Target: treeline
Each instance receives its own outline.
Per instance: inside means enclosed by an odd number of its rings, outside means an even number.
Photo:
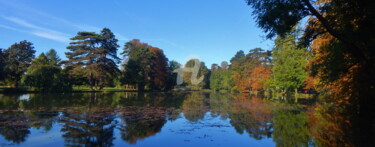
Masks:
[[[180,64],[175,61],[169,61],[166,57],[161,49],[151,46],[136,39],[127,42],[124,46],[122,54],[126,60],[120,65],[120,57],[117,56],[119,46],[118,41],[110,29],[104,28],[100,33],[90,32],[78,32],[76,36],[72,38],[70,44],[67,48],[69,51],[65,53],[67,60],[62,61],[53,48],[46,53],[42,53],[35,58],[35,51],[32,43],[25,40],[12,45],[7,49],[0,49],[0,80],[3,85],[14,87],[28,86],[38,91],[47,92],[58,92],[71,91],[73,86],[87,86],[94,91],[101,90],[105,87],[124,86],[140,90],[170,90],[175,84],[175,78],[172,71],[179,68]],[[118,64],[122,67],[120,71]]]
[[[296,93],[299,91],[311,90],[309,92],[315,89],[314,79],[312,77],[308,77],[307,72],[306,64],[308,60],[308,55],[307,48],[299,47],[294,35],[287,35],[282,37],[280,36],[276,38],[274,47],[272,50],[266,51],[260,48],[251,49],[247,54],[241,50],[236,53],[234,57],[231,58],[229,67],[226,62],[222,62],[220,66],[213,64],[211,68],[210,87],[215,90],[234,90],[244,92],[259,92],[280,93],[287,94]]]
[[[118,87],[142,91],[147,90],[167,91],[176,87],[177,74],[176,69],[183,68],[181,64],[175,61],[169,61],[162,49],[144,43],[137,39],[133,39],[125,44],[121,53],[123,61],[118,56],[118,41],[110,29],[104,28],[100,33],[90,32],[78,32],[76,36],[72,38],[70,44],[67,48],[69,51],[65,53],[67,60],[62,61],[54,49],[41,54],[34,58],[35,51],[32,43],[27,41],[23,41],[14,44],[7,49],[1,49],[0,64],[1,70],[1,79],[4,84],[16,87],[23,86],[29,86],[38,91],[47,92],[58,92],[71,91],[73,86],[88,86],[91,90],[96,91],[101,90],[105,87]],[[306,72],[305,65],[307,60],[306,55],[307,53],[306,48],[301,48],[297,47],[293,34],[288,36],[276,38],[275,45],[272,51],[268,51],[258,48],[252,49],[246,54],[242,50],[237,52],[230,62],[223,61],[220,66],[216,64],[211,65],[211,69],[208,69],[204,62],[196,63],[194,58],[190,60],[183,66],[186,68],[192,68],[198,64],[199,68],[197,78],[204,77],[200,83],[196,84],[191,82],[192,72],[184,72],[183,79],[183,83],[178,87],[185,87],[195,90],[207,89],[246,92],[267,90],[283,92],[291,92],[306,85]]]

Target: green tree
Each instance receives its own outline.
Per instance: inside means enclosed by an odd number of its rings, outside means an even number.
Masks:
[[[61,60],[59,56],[58,56],[56,51],[53,49],[51,49],[45,54],[50,64],[57,66],[60,66],[61,64]]]
[[[234,83],[235,83],[233,87],[234,89],[241,90],[243,86],[245,81],[241,80],[243,79],[245,65],[245,61],[246,59],[244,51],[241,50],[237,52],[234,57],[231,58],[230,63],[229,70],[232,71]]]
[[[232,74],[231,71],[225,68],[219,67],[218,66],[216,70],[212,70],[211,68],[210,83],[210,88],[214,90],[230,90],[233,86],[234,82],[233,84]],[[223,60],[222,64],[224,62]]]
[[[220,68],[218,64],[215,63],[211,65],[211,71],[214,71],[219,69]]]
[[[275,46],[272,51],[273,51],[272,57],[273,61],[273,68],[272,66],[273,77],[272,84],[283,92],[290,92],[297,91],[298,88],[302,87],[307,76],[306,67],[307,56],[307,52],[306,48],[297,47],[299,46],[295,40],[295,35],[287,35],[284,37],[277,37],[275,41]]]
[[[5,68],[4,70],[5,66],[5,61],[3,51],[4,50],[0,48],[0,81],[4,80],[5,74]]]
[[[5,68],[6,74],[6,79],[9,83],[10,84],[17,86],[15,87],[19,86],[22,76],[26,71],[28,67],[29,67],[34,56],[35,51],[32,43],[25,40],[20,42],[12,45],[8,49],[4,50],[5,64],[6,64]]]
[[[119,59],[117,56],[117,48],[119,47],[117,44],[117,40],[114,35],[108,28],[104,28],[99,35],[93,32],[78,32],[77,36],[70,39],[73,41],[67,48],[71,51],[65,53],[68,59],[65,63],[67,67],[73,75],[80,75],[86,78],[89,85],[92,90],[100,90],[106,86],[112,85],[114,78],[119,74],[119,70],[117,67],[117,63],[119,63]]]
[[[242,66],[243,64],[245,59],[245,55],[244,51],[241,50],[237,52],[234,57],[231,58],[230,63],[231,63],[229,68],[230,70],[238,72],[243,71],[241,64]]]
[[[40,91],[45,92],[59,92],[70,91],[72,87],[69,80],[65,74],[64,76],[61,72],[62,70],[60,66],[57,66],[61,63],[54,61],[59,61],[60,59],[59,58],[55,56],[55,58],[49,58],[52,56],[47,56],[43,53],[36,58],[32,61],[32,63],[28,69],[22,80],[24,84],[24,85],[31,86]],[[48,53],[53,52],[51,49]]]

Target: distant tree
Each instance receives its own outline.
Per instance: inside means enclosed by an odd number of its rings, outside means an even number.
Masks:
[[[246,66],[252,68],[259,66],[266,66],[270,63],[271,59],[271,51],[266,51],[260,48],[254,48],[253,50],[252,48],[246,56],[246,62],[251,65]]]
[[[117,40],[114,35],[108,28],[104,28],[99,35],[93,32],[78,32],[77,36],[70,39],[73,41],[67,48],[71,51],[65,53],[68,59],[68,60],[64,62],[68,69],[71,69],[71,73],[75,75],[83,75],[87,80],[87,82],[92,90],[101,90],[105,86],[112,85],[114,78],[119,74],[119,70],[117,67],[117,63],[119,63],[119,59],[117,56],[117,48],[119,47],[117,44]]]
[[[251,89],[257,91],[262,90],[264,88],[265,84],[267,81],[271,76],[271,72],[270,68],[268,68],[264,66],[257,66],[259,67],[255,67],[250,76],[249,79]]]
[[[176,61],[172,60],[173,61],[169,61],[169,70],[172,71],[177,70],[175,69],[181,68],[181,64]]]
[[[248,54],[244,55],[243,51],[238,51],[235,56],[231,59],[231,64],[229,69],[232,71],[234,83],[235,83],[233,88],[234,88],[241,91],[248,91],[252,89],[252,85],[256,80],[259,85],[259,82],[264,80],[265,79],[260,80],[258,75],[257,78],[255,78],[259,80],[252,79],[253,74],[257,73],[255,74],[259,75],[264,73],[258,73],[254,72],[254,69],[261,67],[265,70],[258,70],[257,72],[261,71],[265,72],[264,75],[269,75],[268,72],[270,68],[270,61],[271,61],[270,57],[271,53],[260,48],[255,48],[250,50]],[[260,87],[256,86],[258,88],[256,88],[258,91]],[[264,78],[268,77],[266,76],[267,77],[262,77]]]
[[[221,67],[219,65],[215,63],[216,64],[212,64],[211,67],[211,71],[214,71],[219,69]]]
[[[295,40],[295,36],[291,35],[287,35],[284,37],[277,37],[275,41],[275,48],[273,48],[273,52],[272,56],[273,62],[273,69],[272,67],[273,75],[273,84],[279,89],[284,92],[289,92],[296,91],[296,89],[302,87],[307,76],[307,72],[305,68],[307,60],[306,55],[307,57],[307,52],[306,48],[298,47],[297,43]]]
[[[211,70],[210,81],[210,88],[214,90],[230,90],[233,86],[233,81],[231,71],[227,69],[220,69],[212,71]]]
[[[25,75],[24,74],[23,79],[22,81],[24,85],[31,86],[35,88],[39,91],[46,92],[59,92],[70,91],[72,87],[72,85],[66,75],[63,75],[61,72],[62,70],[60,66],[57,66],[61,63],[55,61],[61,60],[57,57],[53,59],[55,60],[52,60],[47,56],[43,53],[33,60]]]
[[[245,63],[246,59],[244,51],[241,50],[237,52],[234,57],[231,58],[230,63],[231,63],[229,67],[230,71],[232,71],[234,83],[236,84],[232,87],[235,89],[242,90],[244,89],[245,82],[243,79],[245,68]]]
[[[228,69],[228,62],[224,61],[222,61],[220,65],[221,68],[224,69]]]
[[[234,57],[232,57],[230,61],[231,63],[230,67],[229,68],[233,71],[240,72],[238,71],[243,71],[242,66],[241,66],[245,59],[245,55],[244,51],[241,50],[237,52]]]
[[[234,57],[232,57],[230,61],[231,63],[236,60],[238,60],[246,56],[245,55],[245,54],[243,50],[239,50],[241,51],[237,51]]]
[[[50,64],[57,66],[60,66],[61,64],[61,60],[59,56],[58,56],[56,51],[53,49],[51,49],[45,54]]]
[[[9,83],[10,84],[17,86],[15,87],[19,86],[22,75],[26,72],[27,68],[29,67],[34,56],[35,51],[32,43],[25,40],[14,44],[3,52],[6,66],[5,67],[6,75],[6,79]]]
[[[249,89],[250,91],[254,90],[258,91],[262,89],[266,79],[268,79],[269,76],[270,78],[270,52],[268,51],[264,51],[263,49],[259,48],[255,48],[250,50],[246,57],[245,65],[246,65],[243,75],[243,81],[246,81],[242,88],[243,89]]]
[[[0,48],[0,81],[4,80],[5,74],[5,68],[4,70],[5,66],[5,61],[3,51],[4,50]]]
[[[215,90],[220,90],[221,86],[220,86],[222,82],[221,76],[221,72],[216,70],[212,70],[211,68],[210,84],[210,87],[211,89],[217,91]]]

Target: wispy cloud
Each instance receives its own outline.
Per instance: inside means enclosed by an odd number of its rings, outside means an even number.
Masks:
[[[39,24],[43,24],[45,26],[55,27],[56,25],[65,27],[65,30],[74,31],[86,31],[97,32],[101,30],[102,28],[90,25],[71,22],[63,18],[57,17],[48,13],[35,9],[26,5],[10,1],[0,1],[1,4],[11,8],[22,14],[22,18],[25,16],[33,16],[26,19],[29,20],[37,17],[44,21],[38,23],[38,25],[30,23],[31,22],[24,19],[20,19],[19,17],[14,17],[2,16],[2,18],[27,28],[32,29],[28,31],[21,31],[26,32],[37,36],[65,43],[69,41],[69,38],[75,34],[68,34],[64,33],[44,27],[41,27]],[[125,41],[129,40],[128,37],[124,36],[118,32],[114,32],[117,38],[121,41]],[[18,27],[16,30],[3,26],[2,28],[11,30],[18,31]],[[38,20],[33,20],[36,21]]]
[[[25,32],[31,34],[44,38],[57,41],[66,43],[67,42],[69,41],[69,37],[67,37],[71,35],[67,34],[57,31],[46,28],[32,24],[31,23],[21,19],[14,17],[0,16],[4,19],[19,25],[23,27],[28,28],[28,31],[26,31],[12,27],[2,25],[2,28],[21,32]]]
[[[53,34],[42,32],[32,32],[32,34],[33,34],[40,37],[46,38],[52,40],[63,42],[68,42],[69,38],[64,36],[61,36]]]
[[[9,30],[21,32],[26,32],[21,30],[20,30],[13,27],[8,26],[0,24],[0,28],[8,29]]]

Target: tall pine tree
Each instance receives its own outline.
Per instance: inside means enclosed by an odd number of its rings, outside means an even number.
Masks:
[[[117,48],[119,47],[117,44],[118,41],[115,36],[108,28],[104,28],[100,34],[93,32],[80,32],[74,37],[70,39],[73,41],[67,48],[71,51],[66,53],[67,59],[69,60],[65,61],[67,68],[71,69],[73,74],[83,74],[86,79],[88,84],[92,90],[101,90],[104,86],[111,85],[114,77],[118,75],[119,71],[116,64],[119,63],[119,59],[117,56]]]

